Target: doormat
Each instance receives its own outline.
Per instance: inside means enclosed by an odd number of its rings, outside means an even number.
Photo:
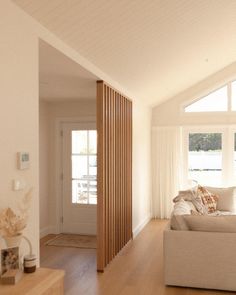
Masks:
[[[97,240],[96,236],[88,235],[67,234],[66,234],[61,234],[46,242],[45,245],[51,246],[66,247],[86,248],[87,249],[96,249],[97,247]]]

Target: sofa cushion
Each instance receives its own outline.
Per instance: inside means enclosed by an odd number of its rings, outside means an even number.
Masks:
[[[210,232],[216,232],[235,233],[236,231],[236,215],[222,216],[210,216],[204,215],[200,216],[188,215],[184,215],[183,218],[184,219],[189,230],[197,231]]]
[[[199,185],[198,187],[197,194],[200,198],[201,197],[202,202],[207,210],[207,213],[212,213],[216,211],[217,206],[217,202],[219,198],[218,195],[212,193],[206,189],[206,188]]]
[[[185,201],[185,200],[181,198],[179,201],[174,204],[173,213],[173,215],[178,215],[191,214],[191,210],[196,210],[193,204],[191,203],[193,202]]]
[[[174,203],[178,203],[182,198],[184,200],[192,203],[194,207],[193,210],[196,210],[202,214],[208,214],[208,209],[203,203],[201,197],[202,196],[198,194],[198,190],[199,186],[197,186],[192,189],[185,190],[179,191],[179,194],[173,200]]]
[[[181,190],[179,191],[178,194],[173,200],[174,203],[180,201],[180,199],[184,199],[186,201],[192,201],[192,200],[195,196],[197,191],[198,185],[193,187],[191,188],[193,189]]]
[[[188,230],[188,228],[185,221],[183,217],[185,215],[189,215],[191,214],[191,210],[194,210],[194,207],[192,203],[184,200],[184,199],[181,198],[177,203],[175,203],[171,218],[170,225],[171,225],[171,229],[178,230]]]
[[[220,188],[210,187],[206,187],[207,190],[214,194],[217,194],[219,197],[217,204],[217,210],[224,211],[231,211],[231,212],[235,211],[236,191],[236,187]]]
[[[172,215],[170,221],[170,226],[172,230],[189,230],[188,226],[184,218],[184,216],[188,216],[186,215]]]
[[[193,194],[191,190],[186,190],[184,191],[179,191],[178,195],[173,199],[173,200],[174,203],[178,202],[182,199],[186,201],[191,201],[193,197]]]

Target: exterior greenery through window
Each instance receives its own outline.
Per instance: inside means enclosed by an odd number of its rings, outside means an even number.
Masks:
[[[236,186],[236,126],[231,125],[229,126],[215,127],[211,126],[187,128],[183,129],[184,133],[183,140],[184,138],[183,147],[184,154],[183,159],[185,159],[183,163],[184,183],[190,179],[198,180],[199,184],[218,187]]]
[[[214,185],[216,184],[221,185],[222,181],[222,133],[190,133],[189,136],[188,159],[188,169],[190,178],[196,180],[201,184]]]
[[[196,152],[202,151],[206,151],[221,150],[221,134],[219,133],[193,133],[189,135],[189,151],[198,151]]]

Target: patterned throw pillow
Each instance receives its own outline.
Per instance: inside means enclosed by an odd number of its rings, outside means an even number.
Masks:
[[[199,185],[198,188],[197,193],[201,198],[202,202],[206,208],[208,213],[212,213],[216,211],[217,203],[219,196],[210,192],[205,188]]]

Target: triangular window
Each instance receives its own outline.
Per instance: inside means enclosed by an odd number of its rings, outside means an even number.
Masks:
[[[227,111],[228,109],[228,100],[227,85],[215,91],[187,106],[184,109],[185,112],[214,112]]]
[[[231,93],[232,101],[231,99],[232,109],[234,111],[236,111],[236,81],[233,81],[231,84]]]

